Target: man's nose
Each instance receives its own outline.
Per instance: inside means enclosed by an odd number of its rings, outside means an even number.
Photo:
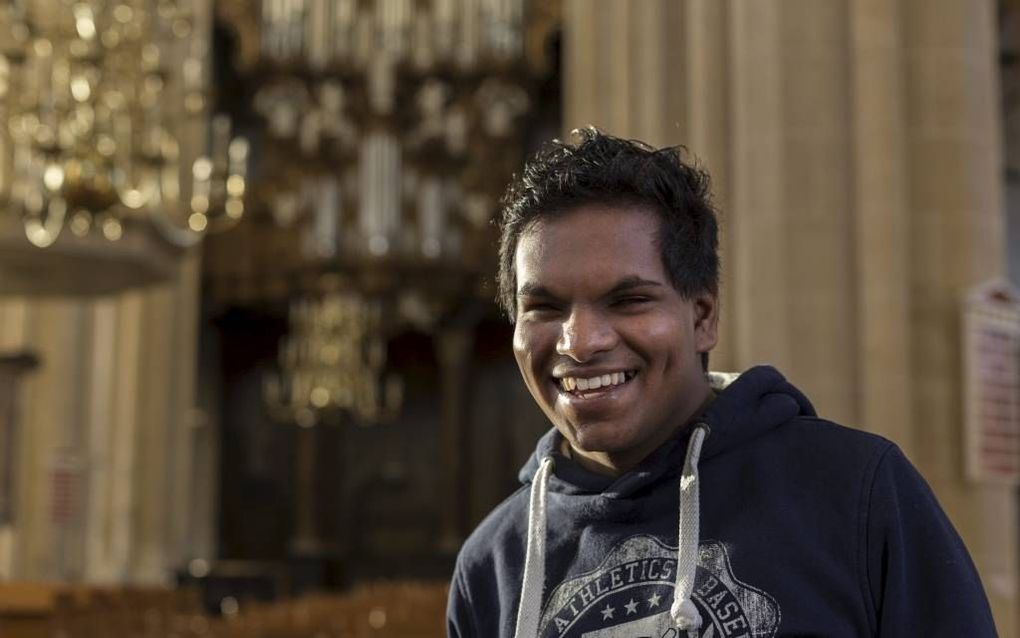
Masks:
[[[556,346],[557,353],[582,363],[588,361],[601,352],[612,350],[616,345],[618,337],[613,327],[600,313],[585,309],[575,309],[562,323]]]

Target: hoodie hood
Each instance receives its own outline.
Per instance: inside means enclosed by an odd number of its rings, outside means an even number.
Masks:
[[[701,459],[705,461],[750,442],[795,417],[801,416],[814,417],[816,413],[809,400],[775,368],[763,365],[750,368],[742,374],[709,372],[709,378],[716,397],[696,422],[707,426],[709,432],[701,452]],[[553,428],[539,440],[534,452],[519,472],[519,480],[525,484],[531,482],[545,458],[552,458],[556,469],[549,477],[549,491],[566,494],[599,494],[604,497],[623,498],[659,480],[673,479],[680,474],[692,427],[684,427],[635,469],[618,477],[611,477],[590,472],[560,452],[563,436]]]

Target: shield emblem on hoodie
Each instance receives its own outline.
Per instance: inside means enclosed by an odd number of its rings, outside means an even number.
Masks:
[[[733,574],[725,546],[717,541],[705,541],[699,544],[699,560],[692,599],[702,618],[701,629],[690,632],[680,630],[674,625],[669,613],[673,596],[677,550],[650,536],[638,535],[626,539],[614,547],[596,569],[565,581],[555,588],[547,603],[538,634],[543,638],[738,638],[773,638],[776,634],[781,616],[780,608],[774,598],[765,592],[738,580]]]

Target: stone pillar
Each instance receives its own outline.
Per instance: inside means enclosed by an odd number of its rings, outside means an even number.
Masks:
[[[172,395],[168,401],[169,420],[166,441],[172,457],[167,468],[168,477],[164,497],[167,504],[167,565],[180,566],[195,558],[210,559],[214,558],[218,494],[218,440],[214,426],[201,406],[199,394],[200,319],[202,266],[200,252],[196,250],[184,255],[169,302],[173,323],[169,328],[173,332],[174,344],[171,354]]]
[[[775,363],[832,418],[847,423],[858,423],[854,264],[850,119],[849,60],[846,4],[834,1],[769,3],[729,2],[729,61],[731,148],[730,209],[725,212],[730,234],[724,272],[733,296],[728,297],[730,319],[735,325],[729,335],[738,369],[757,362]]]
[[[731,66],[729,74],[715,80],[730,83],[731,135],[731,209],[726,211],[730,235],[728,264],[724,264],[727,285],[732,289],[731,306],[723,310],[733,323],[731,337],[735,368],[739,369],[751,361],[768,362],[788,371],[792,363],[789,324],[791,290],[787,287],[790,239],[787,235],[784,193],[787,166],[784,139],[784,60],[782,54],[782,31],[780,17],[771,3],[741,2],[730,4],[728,38]]]
[[[142,378],[144,367],[143,333],[144,301],[142,292],[130,292],[111,302],[115,331],[110,365],[105,371],[109,376],[109,427],[106,440],[101,443],[106,451],[104,457],[105,481],[93,481],[91,487],[103,494],[105,503],[95,510],[96,518],[89,520],[89,536],[98,536],[104,550],[97,572],[91,576],[102,582],[122,582],[131,580],[138,539],[136,531],[135,502],[138,497],[136,440],[141,426]],[[104,353],[97,353],[97,357],[103,357]]]
[[[962,417],[961,300],[969,287],[1005,273],[1004,243],[1002,127],[1000,107],[996,3],[991,1],[941,0],[934,2],[904,0],[906,42],[907,150],[909,154],[909,204],[911,227],[911,312],[914,447],[917,462],[964,537],[981,572],[1002,635],[1017,635],[1017,503],[1015,489],[965,483],[960,441]]]
[[[127,557],[117,560],[117,554],[127,551],[125,547],[113,546],[115,522],[124,519],[114,515],[114,488],[120,480],[131,480],[130,474],[117,469],[124,464],[126,436],[119,433],[121,420],[115,418],[115,405],[126,409],[130,419],[134,404],[133,379],[130,372],[124,380],[117,379],[115,372],[125,358],[130,361],[136,354],[135,342],[137,330],[123,330],[122,325],[127,317],[125,311],[131,309],[111,298],[93,302],[93,324],[91,334],[92,352],[88,362],[91,383],[89,415],[90,423],[88,444],[89,466],[89,480],[86,518],[89,524],[85,544],[86,563],[85,580],[101,582],[117,582],[126,568]],[[118,399],[117,391],[127,391],[127,396]],[[125,389],[121,382],[129,384]]]
[[[36,367],[38,360],[34,355],[27,353],[0,353],[0,580],[11,580],[13,557],[14,509],[17,471],[21,464],[17,454],[20,414],[18,402],[19,398],[18,388],[22,375]]]
[[[729,283],[731,272],[729,258],[733,251],[734,236],[730,212],[733,208],[731,197],[732,154],[731,141],[733,136],[730,124],[730,102],[734,84],[725,80],[730,62],[729,28],[730,12],[727,3],[714,0],[689,0],[684,4],[675,5],[685,10],[680,32],[684,43],[685,81],[671,83],[685,105],[686,123],[683,141],[711,174],[716,206],[720,213],[720,253],[722,265],[722,279],[720,293],[721,313],[719,329],[720,339],[710,358],[710,368],[718,370],[736,370],[733,327],[737,308],[735,290]]]
[[[564,9],[565,64],[567,69],[564,80],[564,122],[566,133],[579,126],[594,125],[619,136],[642,139],[662,144],[678,144],[685,138],[685,90],[678,84],[661,80],[679,72],[684,66],[685,49],[676,42],[681,22],[682,4],[671,0],[643,0],[639,2],[618,2],[614,0],[567,0]]]
[[[911,302],[909,182],[907,178],[907,144],[904,133],[907,124],[905,70],[906,47],[901,7],[886,0],[853,0],[849,5],[851,63],[853,194],[856,210],[854,225],[858,346],[856,354],[859,398],[858,413],[861,424],[896,441],[909,457],[913,455],[910,315]]]
[[[190,518],[197,514],[188,502],[192,481],[192,439],[195,421],[200,269],[199,253],[195,250],[182,259],[172,282],[142,292],[141,341],[144,349],[139,353],[143,368],[139,381],[140,402],[138,415],[136,480],[138,492],[135,501],[138,548],[132,567],[135,579],[145,582],[161,582],[169,577],[168,569],[182,565],[189,550],[186,535]],[[215,489],[215,483],[205,485],[203,489]]]
[[[102,582],[165,582],[184,557],[190,509],[186,499],[190,485],[191,421],[193,417],[198,307],[199,257],[196,251],[183,258],[172,281],[156,287],[100,298],[52,297],[0,299],[0,350],[28,350],[38,353],[42,364],[21,388],[22,432],[18,445],[19,468],[16,521],[10,540],[13,562],[10,577],[23,580],[54,579]]]
[[[36,352],[42,362],[38,370],[21,388],[22,423],[17,443],[19,462],[16,490],[12,577],[22,579],[78,579],[82,571],[82,503],[85,459],[80,448],[86,425],[84,417],[87,380],[81,365],[87,351],[86,333],[90,324],[84,301],[46,299],[32,302],[15,301],[5,308],[2,349],[21,349]]]

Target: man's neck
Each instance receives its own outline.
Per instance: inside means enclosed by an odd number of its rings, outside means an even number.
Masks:
[[[582,467],[590,472],[613,477],[619,476],[636,467],[680,431],[688,429],[694,421],[701,416],[715,398],[715,393],[706,383],[704,396],[696,409],[678,425],[668,430],[645,446],[615,454],[604,452],[588,452],[576,449],[564,438],[561,443],[561,453],[574,460]]]

